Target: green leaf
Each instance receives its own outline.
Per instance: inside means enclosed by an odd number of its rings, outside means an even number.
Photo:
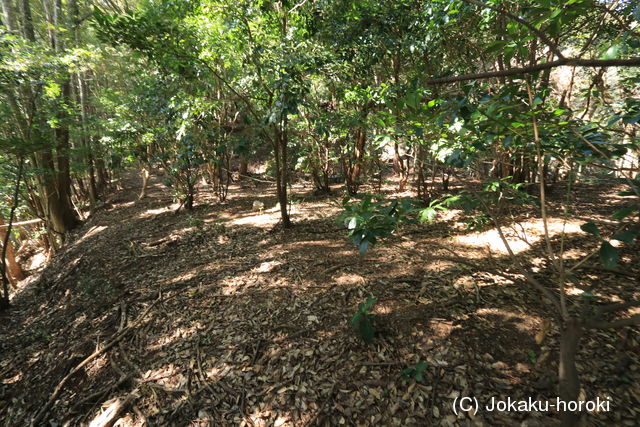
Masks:
[[[352,317],[350,321],[351,325],[355,327],[358,327],[362,317],[364,316],[362,312],[361,311],[357,311]]]
[[[631,244],[637,237],[639,233],[638,231],[621,231],[623,232],[616,233],[613,237],[613,239],[624,242],[624,243]]]
[[[418,372],[422,372],[426,370],[426,368],[430,365],[426,362],[420,362],[416,364],[416,368],[415,368]]]
[[[636,206],[627,206],[615,212],[612,216],[612,218],[618,220],[622,220],[638,209],[638,207]]]
[[[361,309],[362,311],[367,313],[370,311],[377,301],[377,298],[372,296],[369,296],[364,304],[362,304]]]
[[[579,228],[584,231],[598,237],[600,237],[600,233],[596,225],[592,222],[589,222],[584,224]]]
[[[373,342],[374,334],[375,330],[374,330],[373,326],[368,318],[364,317],[360,322],[359,327],[359,332],[363,340],[368,344],[372,344]]]
[[[614,59],[618,57],[619,56],[620,44],[616,44],[612,46],[605,52],[604,57],[604,59]]]
[[[599,255],[601,263],[606,269],[614,269],[618,265],[619,257],[618,250],[607,241],[603,241],[600,248]]]
[[[347,226],[348,229],[351,230],[355,229],[357,226],[357,217],[352,217],[349,222]]]
[[[420,212],[420,214],[419,218],[420,222],[433,222],[437,215],[437,212],[435,208],[431,207],[427,207]]]

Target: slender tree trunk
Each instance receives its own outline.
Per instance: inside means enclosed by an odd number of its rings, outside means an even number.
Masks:
[[[0,279],[2,283],[3,295],[0,299],[0,309],[8,308],[10,304],[9,295],[9,278],[7,272],[7,254],[13,221],[16,209],[18,208],[20,192],[20,186],[22,179],[22,175],[24,164],[24,157],[21,156],[19,160],[18,171],[16,176],[16,180],[12,203],[8,222],[8,226],[5,232],[3,239],[2,251],[0,257],[0,275],[1,275]]]
[[[23,36],[28,40],[35,43],[35,35],[30,5],[28,0],[20,0],[20,6],[22,18],[22,26]]]
[[[15,290],[17,282],[24,279],[25,275],[21,266],[17,263],[13,246],[9,235],[7,237],[7,228],[1,226],[5,225],[4,219],[0,214],[0,239],[3,242],[7,241],[6,254],[6,263],[9,282]]]
[[[582,326],[578,319],[570,318],[566,323],[561,333],[560,342],[559,381],[559,396],[564,402],[577,401],[579,396],[580,385],[579,376],[575,361],[576,355],[583,332]],[[568,411],[562,412],[562,425],[565,427],[571,427],[576,425],[578,418],[577,414]]]
[[[416,182],[417,186],[418,198],[426,201],[429,197],[429,193],[426,182],[425,175],[425,150],[423,144],[418,144],[417,148],[416,159],[416,163],[415,167],[417,172]]]
[[[77,84],[77,89],[78,99],[80,106],[80,127],[82,131],[80,138],[85,154],[84,158],[88,168],[88,178],[89,182],[88,189],[89,198],[92,208],[99,197],[96,182],[93,151],[91,145],[91,139],[87,137],[87,125],[88,107],[87,105],[88,91],[83,71],[75,73]],[[76,47],[81,46],[81,39],[79,29],[80,22],[78,4],[76,0],[69,0],[70,21],[74,34],[74,39]]]
[[[241,155],[240,157],[240,161],[239,170],[240,175],[246,175],[248,171],[248,162],[245,156]]]
[[[288,145],[286,130],[284,132],[278,125],[274,125],[274,142],[276,166],[276,181],[278,201],[280,206],[281,218],[284,229],[292,226],[288,210],[288,200],[287,189],[288,177],[287,154],[287,143]],[[285,128],[287,121],[285,117],[282,122]]]
[[[355,143],[353,158],[349,171],[345,171],[347,180],[347,189],[350,194],[354,195],[357,193],[360,183],[360,175],[361,173],[365,155],[366,135],[364,128],[360,126],[354,131]]]
[[[3,12],[2,21],[3,23],[9,33],[15,33],[17,30],[16,20],[13,1],[11,0],[2,0],[2,14]]]
[[[138,200],[140,200],[146,197],[147,190],[150,174],[148,165],[144,162],[141,167],[142,186],[140,194],[138,198]]]

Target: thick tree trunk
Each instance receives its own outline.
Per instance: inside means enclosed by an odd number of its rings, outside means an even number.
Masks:
[[[40,198],[43,204],[43,210],[49,224],[49,228],[64,239],[64,234],[76,227],[79,223],[72,206],[68,191],[60,191],[57,179],[61,176],[56,171],[53,160],[52,154],[50,150],[45,150],[36,154],[37,162],[37,166],[44,171],[42,175],[38,177],[39,183]]]

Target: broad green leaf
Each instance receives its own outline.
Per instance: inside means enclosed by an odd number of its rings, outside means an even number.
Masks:
[[[596,225],[592,222],[590,222],[583,224],[580,228],[584,231],[598,237],[600,237],[600,233]]]
[[[605,268],[610,269],[614,269],[618,265],[619,257],[618,250],[607,241],[603,241],[600,248],[599,255],[601,263]]]
[[[625,243],[630,244],[635,240],[639,233],[638,231],[632,231],[628,230],[630,231],[624,231],[617,233],[613,236],[613,239],[621,241]]]
[[[420,212],[420,216],[419,218],[420,222],[433,222],[437,215],[436,209],[432,207],[427,207]]]
[[[367,317],[363,317],[359,324],[359,330],[360,334],[364,341],[368,344],[372,344],[375,332],[373,326],[371,322]]]
[[[612,216],[612,218],[618,220],[622,220],[638,209],[638,207],[636,206],[627,206],[622,208],[615,212]]]

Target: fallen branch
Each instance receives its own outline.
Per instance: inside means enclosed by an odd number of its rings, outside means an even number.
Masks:
[[[609,322],[603,321],[587,322],[584,326],[588,329],[612,329],[619,328],[627,326],[631,326],[640,324],[640,314],[633,315],[634,316]]]
[[[18,222],[12,223],[12,227],[25,225],[32,224],[42,222],[43,222],[43,220],[39,218],[35,219]],[[9,227],[9,224],[2,224],[4,225],[0,225],[0,229]]]
[[[40,425],[40,422],[50,409],[62,390],[64,386],[73,375],[80,371],[83,367],[118,343],[129,331],[138,326],[150,311],[160,300],[160,298],[155,301],[140,315],[136,321],[116,333],[114,337],[101,348],[95,351],[72,369],[57,385],[48,400],[36,414],[30,424],[33,427]]]
[[[121,377],[118,381],[110,385],[104,389],[102,389],[85,397],[78,402],[74,404],[70,411],[72,413],[79,412],[79,408],[86,404],[88,404],[102,398],[103,397],[112,391],[117,389],[132,378],[126,375]]]
[[[137,388],[122,398],[118,397],[108,406],[106,410],[93,419],[89,425],[89,427],[109,427],[113,425],[124,411],[133,401],[139,397]]]

